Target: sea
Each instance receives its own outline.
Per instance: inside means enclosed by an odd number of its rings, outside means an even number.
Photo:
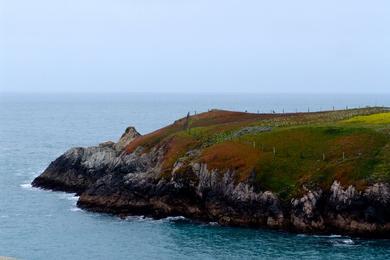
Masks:
[[[322,259],[390,259],[390,240],[350,237],[337,234],[322,236],[299,234],[263,229],[223,227],[215,223],[199,223],[177,216],[156,220],[140,216],[134,216],[122,219],[115,216],[84,211],[76,207],[77,198],[74,194],[47,191],[31,187],[30,182],[42,172],[49,163],[73,146],[91,146],[107,140],[117,141],[127,126],[135,126],[140,133],[145,134],[171,123],[181,117],[214,109],[222,109],[260,113],[307,112],[370,106],[390,106],[390,94],[196,94],[164,93],[47,93],[2,93],[0,97],[0,255],[22,259],[93,259],[97,260],[118,259]]]

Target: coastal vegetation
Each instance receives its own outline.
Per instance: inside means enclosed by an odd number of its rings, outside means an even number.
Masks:
[[[240,180],[253,179],[253,183],[261,190],[271,190],[286,199],[299,195],[302,191],[301,186],[328,188],[336,178],[344,186],[353,185],[362,190],[374,182],[390,180],[390,113],[381,107],[319,112],[313,113],[259,114],[214,110],[178,120],[173,124],[150,134],[139,137],[126,148],[129,154],[138,147],[143,146],[147,149],[156,146],[164,146],[166,150],[163,171],[165,177],[169,178],[176,161],[180,159],[184,162],[192,163],[192,157],[185,155],[190,151],[196,151],[201,154],[195,159],[202,163],[207,163],[209,168],[224,172],[230,169],[237,172]]]

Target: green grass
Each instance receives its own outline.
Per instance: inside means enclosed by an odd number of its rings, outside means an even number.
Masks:
[[[192,116],[187,124],[185,118],[178,120],[173,124],[137,139],[127,147],[127,151],[131,152],[139,146],[146,147],[146,151],[154,147],[161,147],[165,149],[164,161],[162,167],[162,175],[168,178],[174,164],[179,158],[183,158],[188,151],[196,149],[200,152],[198,158],[185,158],[188,164],[193,161],[197,161],[207,163],[209,169],[216,169],[223,173],[229,169],[237,171],[240,181],[248,179],[255,171],[255,183],[261,190],[270,190],[278,194],[283,198],[288,199],[303,192],[302,186],[328,188],[334,180],[338,180],[344,185],[353,185],[362,190],[370,183],[381,181],[390,182],[390,115],[385,108],[366,108],[315,113],[281,114],[254,114],[224,111],[217,110]],[[274,129],[269,132],[262,132],[235,137],[234,133],[247,126],[270,126]]]
[[[237,142],[253,147],[261,153],[254,165],[246,167],[255,169],[257,183],[261,188],[291,195],[300,191],[302,185],[327,187],[336,179],[340,181],[345,185],[355,185],[363,188],[373,177],[373,170],[378,163],[383,161],[378,156],[389,139],[383,134],[371,129],[327,126],[304,126],[291,128],[281,128],[270,132],[242,137]],[[387,170],[385,166],[376,171],[381,172]],[[242,180],[248,176],[241,176]],[[379,173],[375,176],[384,176]]]
[[[361,124],[390,124],[390,112],[386,112],[388,113],[381,113],[369,115],[361,116],[357,116],[343,121],[344,123]]]

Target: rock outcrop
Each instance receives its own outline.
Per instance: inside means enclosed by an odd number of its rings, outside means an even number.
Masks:
[[[120,152],[121,151],[131,142],[137,137],[141,135],[136,131],[137,130],[133,127],[131,126],[127,128],[117,143],[115,144],[114,145],[115,150]]]
[[[223,225],[266,227],[309,233],[339,233],[363,236],[390,237],[390,185],[385,183],[375,183],[361,192],[352,186],[343,187],[336,179],[328,190],[317,189],[313,190],[303,188],[304,194],[300,197],[286,201],[282,200],[273,192],[259,189],[252,184],[251,180],[239,180],[234,169],[222,172],[208,168],[207,164],[194,160],[198,153],[197,151],[189,151],[185,158],[178,159],[169,175],[161,175],[165,152],[164,146],[155,146],[148,150],[139,147],[130,153],[125,152],[125,147],[140,135],[134,128],[129,127],[117,143],[107,142],[88,148],[72,148],[51,163],[45,171],[32,182],[34,187],[80,193],[78,206],[89,210],[124,215],[144,215],[158,218],[177,215],[199,220],[217,222]]]
[[[134,155],[128,155],[120,156],[121,153],[125,146],[140,135],[133,127],[128,127],[117,143],[109,141],[102,143],[97,146],[89,147],[85,148],[81,147],[72,148],[51,163],[45,171],[33,181],[32,185],[38,187],[55,190],[80,193],[96,182],[97,180],[111,171],[133,171],[143,166],[134,164]]]

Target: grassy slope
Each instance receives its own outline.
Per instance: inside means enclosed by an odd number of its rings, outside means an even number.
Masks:
[[[126,148],[128,152],[132,152],[139,146],[145,147],[146,151],[155,145],[165,147],[166,151],[163,167],[163,177],[169,175],[176,160],[186,156],[188,150],[199,149],[201,154],[194,158],[188,158],[188,162],[193,160],[207,163],[210,169],[217,169],[223,172],[230,168],[237,171],[241,180],[251,178],[259,188],[273,191],[287,199],[301,192],[302,185],[310,187],[314,186],[329,187],[335,178],[345,185],[353,184],[362,189],[370,183],[378,181],[390,181],[390,113],[380,108],[366,108],[349,110],[309,113],[285,114],[255,114],[215,110],[190,117],[189,122],[184,118],[177,121],[173,124],[149,134],[138,138]],[[247,126],[272,126],[272,131],[255,133],[237,136],[237,131]]]

